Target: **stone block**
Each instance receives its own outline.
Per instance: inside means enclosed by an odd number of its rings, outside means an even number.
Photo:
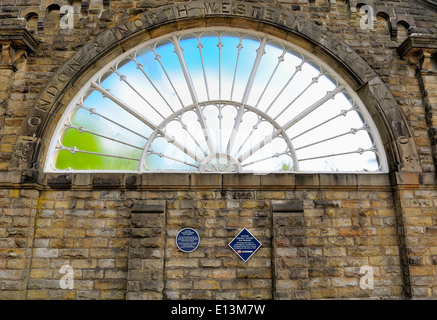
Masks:
[[[260,177],[259,175],[249,174],[237,174],[239,175],[231,174],[223,174],[223,189],[227,189],[254,188],[258,189],[260,186]]]
[[[71,187],[73,183],[73,175],[71,174],[48,174],[46,178],[47,180],[47,185],[51,187],[52,188],[71,188]]]
[[[260,179],[261,189],[271,189],[269,188],[278,189],[290,189],[295,187],[295,174],[290,174],[282,173],[278,174],[273,173],[265,175],[260,175]]]
[[[319,175],[315,174],[296,174],[295,178],[296,188],[309,187],[318,187],[320,186],[320,182]]]
[[[39,258],[58,258],[59,256],[59,249],[51,249],[41,248],[37,248],[35,249],[34,250],[34,257]]]
[[[188,189],[190,185],[190,175],[183,173],[142,173],[142,187],[149,188],[147,187],[158,189],[177,189],[179,190],[184,189]]]
[[[357,183],[357,175],[355,174],[320,174],[319,176],[320,182],[320,187],[333,186],[356,187]]]
[[[271,201],[272,209],[273,212],[303,212],[304,210],[303,201],[301,200],[273,200],[275,201]]]
[[[94,188],[113,188],[120,187],[121,185],[122,179],[122,175],[120,174],[114,173],[110,175],[106,174],[98,173],[94,173],[92,176],[91,183]]]
[[[216,174],[194,173],[190,175],[190,186],[193,188],[208,189],[212,189],[221,188],[222,186],[222,175],[220,174]]]

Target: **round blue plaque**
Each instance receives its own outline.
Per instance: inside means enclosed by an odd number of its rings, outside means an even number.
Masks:
[[[181,230],[180,230],[176,238],[176,244],[179,249],[184,252],[191,252],[197,249],[198,245],[199,245],[200,239],[199,235],[196,230],[195,230],[191,228],[185,228]]]

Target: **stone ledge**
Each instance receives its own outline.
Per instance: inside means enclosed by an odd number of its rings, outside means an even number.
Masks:
[[[400,57],[404,58],[415,51],[425,49],[437,50],[437,36],[428,34],[421,34],[413,33],[398,47],[397,51]]]
[[[223,188],[226,189],[259,189],[261,186],[261,182],[260,175],[259,175],[243,173],[241,174],[224,174],[222,175],[223,183]]]
[[[412,186],[418,186],[420,183],[420,176],[418,173],[414,172],[398,172],[391,176],[392,183],[393,185]]]
[[[186,173],[141,173],[141,187],[163,189],[185,189],[189,188],[190,184],[190,174]]]
[[[8,28],[2,27],[0,30],[0,42],[11,41],[21,48],[33,52],[35,51],[39,44],[38,40],[35,39],[26,28],[15,28],[17,27]]]
[[[213,174],[191,173],[73,173],[44,173],[32,171],[37,174],[37,178],[22,179],[22,175],[28,171],[18,171],[14,172],[0,172],[0,187],[17,184],[30,187],[57,189],[99,189],[174,190],[207,189],[220,189],[225,190],[240,189],[271,190],[313,188],[317,189],[322,188],[346,188],[350,189],[369,188],[386,188],[401,184],[416,184],[435,185],[436,181],[429,175],[415,173],[377,174],[364,173],[360,174],[350,173],[272,173],[263,175],[246,173],[238,174]],[[403,181],[413,175],[414,181]]]

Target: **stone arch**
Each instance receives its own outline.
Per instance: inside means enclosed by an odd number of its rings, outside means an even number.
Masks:
[[[140,14],[103,32],[75,53],[55,74],[40,93],[22,128],[20,140],[31,145],[29,155],[20,166],[41,170],[41,164],[44,160],[46,151],[56,124],[69,102],[79,90],[96,71],[117,56],[144,41],[173,31],[195,27],[216,26],[224,26],[247,28],[268,33],[296,44],[329,63],[357,93],[367,107],[378,128],[386,150],[390,171],[421,171],[417,151],[407,124],[392,94],[383,82],[366,62],[348,45],[317,25],[298,17],[291,11],[274,9],[265,4],[243,2],[211,1],[195,1],[187,3],[168,5]]]
[[[24,18],[25,18],[26,22],[26,25],[28,29],[36,29],[37,25],[38,18],[38,14],[37,13],[32,11],[32,12],[27,13]]]
[[[55,29],[59,27],[60,10],[61,6],[56,3],[53,3],[46,8],[45,15],[45,23],[47,24],[48,28],[51,28]]]

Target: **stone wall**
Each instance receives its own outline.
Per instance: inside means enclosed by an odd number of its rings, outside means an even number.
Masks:
[[[344,178],[349,182],[339,191],[336,179],[329,176],[321,177],[326,187],[320,188],[320,176],[287,177],[288,181],[299,180],[299,186],[290,184],[270,190],[267,179],[259,189],[244,188],[243,184],[259,183],[259,176],[249,176],[241,180],[232,179],[219,191],[211,188],[211,182],[220,183],[226,176],[215,175],[208,178],[208,189],[201,183],[189,185],[191,190],[129,190],[111,190],[96,188],[92,190],[41,190],[37,201],[31,249],[28,277],[23,298],[31,299],[272,299],[345,298],[402,298],[403,282],[398,242],[397,223],[394,201],[387,179],[383,176],[371,176],[372,185],[358,185],[358,177],[352,175]],[[262,243],[261,248],[246,262],[242,261],[227,245],[244,226]],[[176,233],[185,226],[198,230],[201,240],[198,249],[190,253],[183,253],[175,246]],[[374,290],[360,289],[361,266],[373,266],[375,277]],[[63,290],[58,281],[65,275],[59,271],[65,264],[74,268],[74,289]],[[25,269],[24,259],[10,257],[4,259],[8,263],[5,269],[13,276],[14,269]],[[6,299],[7,291],[2,291]]]
[[[437,298],[437,198],[436,171],[437,163],[435,114],[437,78],[437,7],[429,1],[326,0],[266,1],[124,1],[2,0],[0,7],[0,299],[208,299]],[[139,174],[46,174],[42,172],[46,145],[63,109],[92,73],[122,52],[149,38],[179,29],[216,25],[234,26],[259,30],[293,42],[328,62],[345,78],[365,103],[382,134],[391,171],[386,174],[323,174],[257,175]],[[244,226],[262,242],[262,246],[246,264],[227,245]],[[177,250],[175,235],[184,226],[199,230],[201,241],[198,250],[187,254]],[[74,289],[61,289],[59,280],[66,274],[59,271],[67,264],[74,269]],[[362,266],[372,266],[375,278],[374,289],[361,289]],[[361,27],[363,5],[373,8],[377,18],[372,29]],[[61,21],[66,22],[67,12],[60,10],[64,4],[72,7],[73,28],[61,28]]]

